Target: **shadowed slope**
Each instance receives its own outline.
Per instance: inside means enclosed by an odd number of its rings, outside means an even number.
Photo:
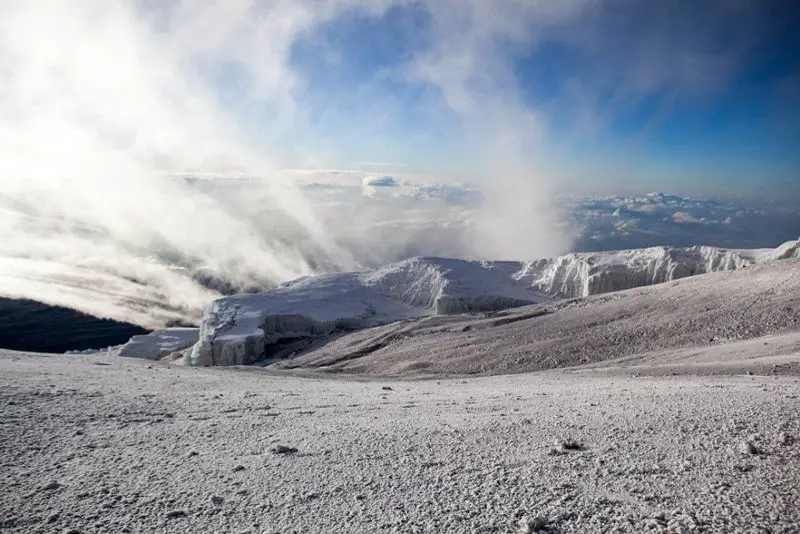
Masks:
[[[124,343],[133,336],[147,333],[147,330],[137,326],[108,319],[100,319],[75,310],[58,306],[52,306],[29,300],[17,300],[0,297],[0,348],[40,352],[63,352],[71,350],[97,349]]]

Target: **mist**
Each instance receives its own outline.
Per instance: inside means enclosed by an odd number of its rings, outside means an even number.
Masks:
[[[420,254],[487,259],[533,259],[569,251],[574,230],[567,227],[551,199],[558,184],[545,170],[547,123],[541,111],[523,100],[508,48],[533,47],[550,32],[567,28],[599,3],[579,1],[558,3],[482,2],[301,1],[133,2],[86,1],[81,3],[6,1],[0,23],[0,245],[0,295],[27,298],[149,327],[197,321],[208,302],[224,292],[262,289],[307,274],[364,268]],[[474,154],[482,193],[481,202],[467,207],[446,202],[422,204],[409,197],[385,202],[360,194],[321,200],[282,171],[281,139],[307,121],[304,80],[290,65],[293,42],[340,17],[383,17],[392,9],[407,7],[425,11],[424,44],[392,76],[433,90],[439,103],[462,122],[463,151]],[[234,98],[220,90],[220,80],[233,71],[239,80]],[[242,125],[255,109],[261,118],[258,132]]]

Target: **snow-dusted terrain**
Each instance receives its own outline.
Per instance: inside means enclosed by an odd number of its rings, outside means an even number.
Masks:
[[[800,527],[800,259],[788,259],[623,291],[469,315],[435,315],[434,284],[410,284],[402,268],[384,271],[395,292],[379,294],[410,317],[403,321],[318,340],[297,354],[266,367],[200,368],[107,354],[47,355],[0,351],[0,527],[5,532],[132,532],[369,533],[378,532],[563,533],[796,533]],[[362,298],[376,299],[375,273],[357,273],[358,283],[339,285],[340,276],[328,277],[330,300],[345,295],[349,314],[359,313]],[[167,331],[133,339],[128,348],[185,344]],[[333,320],[325,305],[297,302],[322,325]],[[498,274],[509,272],[508,264],[472,265]],[[294,283],[318,288],[316,277]],[[496,297],[507,286],[486,285]]]
[[[531,262],[481,262],[439,258],[415,258],[366,272],[334,274],[302,278],[265,293],[224,297],[213,302],[203,317],[198,343],[185,360],[192,365],[234,365],[249,364],[271,357],[281,357],[303,350],[311,343],[335,333],[373,327],[411,318],[497,311],[545,301],[552,297],[580,297],[661,283],[704,273],[739,270],[746,267],[800,256],[800,241],[790,241],[775,249],[727,250],[710,247],[658,247],[615,252],[574,254]]]
[[[691,376],[694,367],[675,364],[664,377],[638,377],[613,371],[555,371],[499,377],[416,381],[374,381],[274,376],[259,368],[190,368],[136,359],[102,356],[30,355],[0,351],[0,530],[11,533],[194,532],[346,534],[467,532],[472,533],[755,533],[793,534],[800,530],[800,379],[796,376]],[[796,364],[800,359],[798,337],[781,347]],[[761,353],[773,350],[773,339],[752,345]]]
[[[657,285],[577,299],[552,301],[546,304],[474,316],[431,317],[401,322],[343,335],[319,343],[290,359],[273,363],[281,368],[320,369],[327,372],[367,374],[385,376],[509,373],[525,372],[606,362],[625,357],[645,357],[685,348],[700,350],[724,347],[731,343],[800,330],[800,258],[757,265],[737,272],[713,273]]]

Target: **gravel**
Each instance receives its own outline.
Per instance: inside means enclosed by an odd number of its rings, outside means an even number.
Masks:
[[[469,533],[742,532],[797,533],[800,527],[800,449],[792,437],[800,435],[800,378],[793,376],[697,376],[689,374],[635,377],[625,373],[556,371],[519,375],[429,380],[307,378],[274,374],[254,368],[196,369],[102,356],[43,356],[0,351],[0,529],[4,532],[221,532],[282,533],[465,532]],[[741,454],[740,443],[751,443],[759,454]],[[555,441],[564,454],[549,455]],[[291,454],[273,453],[283,448],[297,450]]]

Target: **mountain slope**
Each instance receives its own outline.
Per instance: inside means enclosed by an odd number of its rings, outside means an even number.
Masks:
[[[370,328],[412,318],[490,312],[548,301],[552,297],[585,296],[666,282],[704,273],[738,270],[762,263],[800,256],[800,241],[792,241],[775,249],[727,250],[710,247],[665,247],[591,254],[574,254],[533,262],[482,262],[440,258],[414,258],[365,272],[332,274],[302,278],[260,294],[237,295],[216,300],[209,307],[203,319],[199,339],[186,361],[192,365],[234,365],[249,364],[271,357],[279,357],[308,349],[310,345],[335,333]]]
[[[20,300],[0,297],[0,348],[41,352],[64,352],[70,350],[98,349],[126,342],[133,335],[146,334],[147,330],[132,324],[94,317],[75,310],[58,306],[53,306],[29,300]]]
[[[432,317],[403,322],[344,335],[284,362],[275,363],[276,367],[380,375],[436,374],[486,374],[513,373],[589,364],[667,349],[714,346],[776,333],[800,331],[800,260],[792,259],[752,267],[738,272],[709,274],[653,286],[571,300],[555,301],[543,306],[520,308],[500,313],[475,316]]]

